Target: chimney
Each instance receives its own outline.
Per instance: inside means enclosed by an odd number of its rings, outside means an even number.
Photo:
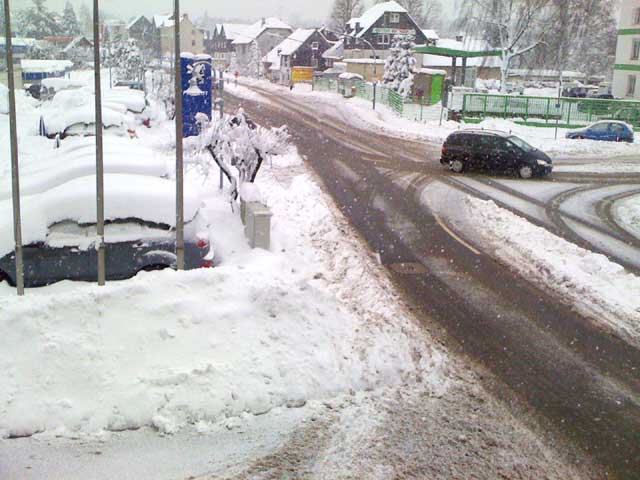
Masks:
[[[456,41],[461,42],[465,41],[464,40],[464,35],[460,34],[459,33],[456,37]]]
[[[262,16],[261,22],[261,26],[264,27],[266,23],[266,19],[263,17]]]

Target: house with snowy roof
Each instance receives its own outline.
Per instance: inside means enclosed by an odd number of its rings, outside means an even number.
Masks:
[[[263,18],[250,26],[231,42],[234,48],[237,67],[240,73],[245,74],[251,69],[250,65],[257,57],[258,62],[279,44],[293,33],[293,29],[286,23],[276,18]],[[253,50],[257,45],[257,56]],[[251,47],[255,42],[255,47]]]
[[[231,58],[235,50],[233,42],[244,34],[252,25],[247,24],[227,23],[213,24],[213,29],[205,31],[205,52],[213,58],[214,65],[216,69],[226,69],[231,63]]]
[[[129,37],[135,40],[140,48],[145,49],[152,49],[154,44],[154,26],[151,20],[149,20],[145,15],[140,15],[130,22],[127,27]]]
[[[295,67],[305,67],[311,71],[322,70],[326,69],[326,61],[322,54],[333,46],[330,34],[323,29],[298,29],[271,50],[263,59],[264,70],[272,81],[288,85],[292,79],[292,72]]]
[[[166,14],[164,15],[154,15],[152,21],[155,31],[155,48],[158,54],[162,56],[168,56],[173,54],[174,48],[174,33],[175,23],[173,14]],[[204,32],[200,29],[196,27],[187,14],[182,14],[180,21],[180,32],[181,50],[185,52],[190,52],[196,54],[200,54],[205,53],[204,48]]]
[[[423,30],[411,16],[405,8],[395,1],[389,1],[374,5],[360,17],[351,19],[346,26],[346,37],[344,41],[345,58],[376,58],[385,59],[391,47],[393,37],[397,35],[410,36],[416,44],[422,45],[432,42],[435,38],[428,38]],[[432,31],[427,31],[430,37],[438,36]]]
[[[75,64],[86,62],[93,62],[93,43],[83,35],[74,38],[62,51],[61,58],[72,61]]]

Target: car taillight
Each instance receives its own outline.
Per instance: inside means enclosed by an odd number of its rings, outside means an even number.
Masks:
[[[442,148],[442,154],[445,155],[447,151],[447,149],[444,145]]]
[[[209,260],[208,261],[204,261],[201,265],[201,268],[213,268],[214,266],[214,262]]]
[[[209,245],[209,244],[206,240],[200,239],[202,240],[198,240],[197,245],[198,248],[203,249],[207,248]]]

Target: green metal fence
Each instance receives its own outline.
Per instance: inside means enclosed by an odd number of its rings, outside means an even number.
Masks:
[[[457,104],[464,120],[470,122],[481,120],[488,117],[506,118],[515,120],[523,124],[535,126],[558,125],[567,128],[573,128],[585,125],[599,120],[612,119],[624,121],[636,127],[640,127],[640,102],[581,98],[562,98],[498,95],[493,95],[470,93],[462,93],[462,101],[452,99],[452,106]]]
[[[355,84],[356,89],[355,96],[372,102],[375,94],[376,104],[385,105],[391,109],[400,117],[419,122],[425,122],[428,120],[433,120],[433,111],[427,107],[435,103],[433,98],[421,97],[402,96],[393,90],[384,86],[379,84],[374,87],[373,84],[362,81]],[[332,92],[343,94],[340,82],[336,80],[323,78],[314,78],[313,86],[314,90],[319,91]],[[440,103],[438,98],[436,103]]]

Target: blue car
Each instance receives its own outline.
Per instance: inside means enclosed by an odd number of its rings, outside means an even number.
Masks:
[[[572,130],[566,134],[566,139],[584,139],[604,141],[626,142],[633,143],[634,139],[634,132],[632,127],[625,123],[620,121],[599,121],[579,130]]]

